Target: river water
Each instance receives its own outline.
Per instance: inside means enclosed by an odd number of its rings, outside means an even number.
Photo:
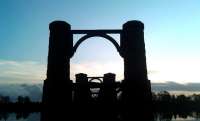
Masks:
[[[175,114],[167,113],[160,113],[158,114],[159,113],[154,114],[154,118],[153,121],[200,121],[200,113],[192,112],[190,113]],[[41,114],[40,112],[28,113],[5,113],[1,112],[0,117],[0,121],[40,121]],[[73,121],[72,119],[71,121]]]

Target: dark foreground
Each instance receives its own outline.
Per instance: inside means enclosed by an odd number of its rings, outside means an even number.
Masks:
[[[152,102],[145,102],[133,103],[134,107],[132,106],[124,108],[123,103],[119,100],[115,103],[103,103],[96,100],[95,99],[88,103],[81,104],[77,103],[68,104],[67,108],[63,108],[67,106],[63,106],[58,104],[48,106],[43,104],[39,102],[35,102],[19,100],[15,103],[6,101],[0,103],[0,119],[4,119],[9,117],[9,114],[16,114],[16,119],[27,118],[31,114],[38,111],[39,116],[41,121],[46,121],[61,120],[64,118],[68,117],[67,119],[77,120],[100,121],[112,120],[119,121],[125,121],[130,119],[133,120],[139,120],[154,121],[158,119],[170,119],[183,118],[193,117],[197,120],[200,116],[200,95],[194,95],[189,96],[181,95],[178,96],[172,95],[165,91],[156,94],[152,92]]]
[[[149,121],[180,121],[199,121],[200,119],[200,112],[178,112],[180,113],[174,112],[154,112],[153,115],[152,119],[146,120]],[[0,114],[0,121],[43,121],[41,115],[42,117],[42,113],[40,112],[5,112],[1,111]],[[68,119],[70,118],[66,115],[65,114],[65,119],[62,120],[73,121],[75,121],[75,119]],[[94,119],[90,121],[99,121]],[[56,118],[55,121],[58,121]],[[82,119],[83,120],[84,120],[83,116]],[[100,115],[102,114],[97,114]],[[58,118],[59,120],[59,115]],[[46,121],[48,121],[47,119]]]
[[[196,110],[191,107],[194,107],[194,105],[189,108],[188,106],[179,107],[177,107],[181,105],[177,105],[176,107],[173,107],[172,103],[162,102],[154,102],[152,107],[152,111],[150,112],[151,111],[146,112],[141,110],[137,107],[130,112],[128,112],[124,111],[123,107],[120,107],[120,105],[116,106],[109,105],[105,106],[95,104],[88,106],[80,106],[76,105],[76,106],[73,105],[66,109],[56,107],[56,104],[54,107],[55,110],[50,110],[46,107],[40,103],[36,103],[22,104],[12,103],[1,105],[0,106],[0,121],[3,120],[8,120],[10,116],[16,120],[24,121],[26,119],[32,121],[50,121],[61,120],[64,118],[70,121],[78,121],[82,120],[93,121],[112,121],[110,120],[119,121],[141,120],[148,121],[161,121],[165,120],[171,121],[172,119],[178,121],[179,119],[184,120],[189,120],[195,121],[199,120],[200,116],[200,110]],[[196,109],[198,109],[197,106]]]

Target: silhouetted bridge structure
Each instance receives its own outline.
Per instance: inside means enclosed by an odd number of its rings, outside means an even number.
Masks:
[[[120,86],[121,95],[121,99],[120,104],[124,108],[120,109],[124,112],[124,116],[131,114],[136,107],[140,106],[137,111],[141,110],[142,111],[149,109],[149,106],[151,102],[151,87],[150,82],[147,77],[147,72],[145,51],[144,34],[144,25],[142,22],[134,20],[135,21],[129,21],[124,24],[123,25],[122,29],[110,30],[71,30],[71,26],[67,23],[63,21],[55,21],[51,23],[49,27],[50,31],[49,44],[48,63],[47,68],[47,77],[44,82],[43,93],[43,104],[49,109],[58,109],[63,108],[70,109],[70,107],[73,107],[74,102],[77,102],[76,105],[83,106],[89,106],[91,102],[90,99],[90,93],[89,89],[95,87],[99,87],[100,89],[98,96],[100,101],[100,105],[105,106],[111,106],[108,104],[113,104],[113,101],[116,101],[116,88]],[[100,78],[93,77],[89,80],[86,74],[77,74],[75,84],[70,78],[70,59],[72,58],[80,44],[86,40],[92,37],[101,37],[106,39],[112,43],[115,47],[119,54],[124,60],[124,78],[121,83],[115,83],[115,74],[109,73]],[[84,34],[74,45],[73,43],[73,34]],[[120,34],[120,45],[113,37],[109,34]],[[90,82],[94,79],[98,79],[103,79],[101,84],[94,83]],[[72,96],[72,91],[74,93]],[[72,99],[74,95],[74,100]]]
[[[75,102],[83,103],[84,102],[88,102],[93,100],[93,98],[96,98],[96,101],[104,100],[109,101],[112,103],[118,102],[117,101],[117,95],[121,89],[121,83],[115,81],[115,74],[111,73],[104,74],[104,76],[102,77],[87,77],[87,74],[79,73],[81,74],[76,74],[76,82],[73,84],[72,89],[74,93],[73,96],[74,97],[73,100]],[[99,82],[96,82],[97,80]],[[95,82],[93,82],[94,80]],[[93,103],[95,103],[94,101]]]
[[[86,84],[87,85],[91,88],[100,88],[102,87],[107,83],[103,81],[103,78],[105,77],[86,77],[88,78],[88,82],[85,82]],[[115,88],[119,88],[121,86],[121,82],[117,82],[115,81],[110,84],[114,84],[113,85]],[[78,83],[74,83],[72,87],[73,89],[77,88],[75,87],[78,86],[83,83],[83,84],[85,83],[82,82]],[[83,74],[84,73],[81,73],[76,75],[80,75],[79,76]],[[113,73],[109,73],[107,74],[111,74]],[[94,81],[96,82],[93,82]]]

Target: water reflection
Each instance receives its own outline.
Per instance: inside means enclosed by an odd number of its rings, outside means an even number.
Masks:
[[[40,121],[40,112],[30,112],[32,113],[28,112],[5,112],[1,111],[0,114],[0,121]]]
[[[0,112],[0,121],[54,121],[64,120],[61,118],[69,119],[72,121],[84,120],[87,118],[88,118],[87,121],[108,121],[113,120],[108,117],[106,118],[108,119],[96,118],[98,117],[94,118],[94,117],[89,119],[86,115],[78,115],[72,119],[70,119],[78,113],[76,113],[72,112],[75,114],[69,113],[59,113],[59,111],[56,113],[61,115],[50,114],[46,114],[38,112]],[[178,112],[180,113],[174,112],[160,112],[158,113],[154,113],[152,119],[146,120],[147,121],[184,121],[200,121],[200,112]],[[119,117],[114,120],[115,121],[125,121]],[[102,114],[98,114],[94,116],[97,116]],[[141,118],[143,119],[142,116]],[[133,118],[135,118],[134,116]]]
[[[158,113],[154,113],[154,121],[181,121],[179,120],[184,121],[199,121],[200,119],[200,112],[177,112],[179,113],[175,112],[160,112]]]
[[[191,121],[200,121],[200,112],[164,112],[144,114],[140,114],[137,112],[136,114],[136,112],[129,115],[128,116],[125,120],[123,119],[122,115],[117,114],[112,112],[109,112],[109,109],[105,109],[108,111],[99,111],[93,110],[88,112],[87,109],[84,108],[82,109],[63,114],[58,112],[55,114],[62,114],[58,117],[55,117],[55,115],[51,113],[54,113],[52,112],[48,112],[44,113],[44,111],[41,116],[41,121],[52,121],[57,119],[62,120],[63,116],[66,118],[66,117],[70,117],[67,119],[71,119],[71,121],[78,121],[82,120],[93,121],[112,121],[110,120],[116,121],[130,121],[130,119],[133,120],[152,121]]]

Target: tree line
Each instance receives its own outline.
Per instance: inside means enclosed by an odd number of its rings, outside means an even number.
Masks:
[[[31,99],[29,98],[31,97],[25,96],[18,96],[16,102],[11,101],[10,97],[8,96],[4,96],[0,95],[0,104],[4,104],[13,103],[32,103]]]
[[[192,112],[190,111],[199,112],[200,110],[200,94],[196,94],[188,95],[189,96],[183,95],[184,94],[178,95],[170,94],[170,93],[166,91],[161,91],[163,92],[156,93],[152,93],[152,97],[153,107],[154,110],[159,112],[166,111],[171,111],[180,112],[185,111]]]
[[[29,98],[31,97],[25,96],[18,96],[16,100],[17,101],[12,101],[10,97],[8,96],[4,96],[0,95],[0,113],[1,111],[6,112],[16,112],[14,111],[19,112],[39,112],[43,109],[42,108],[41,102],[34,102]]]
[[[200,112],[200,94],[186,95],[188,96],[181,94],[183,95],[178,95],[170,94],[170,93],[166,91],[162,91],[157,93],[153,92],[152,93],[152,103],[153,111],[160,112],[172,111],[177,112],[186,111],[190,112],[192,111],[196,112]],[[21,110],[34,110],[41,111],[43,107],[41,102],[34,102],[27,96],[18,96],[15,102],[11,101],[11,98],[8,96],[4,96],[0,95],[0,110],[14,110],[12,109]]]

